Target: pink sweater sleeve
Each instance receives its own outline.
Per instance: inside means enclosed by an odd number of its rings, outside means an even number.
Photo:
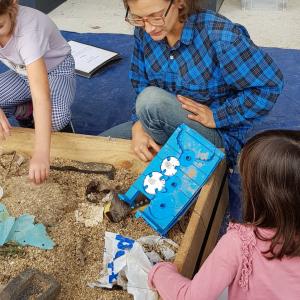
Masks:
[[[170,263],[158,263],[151,269],[148,278],[149,287],[156,289],[160,295],[165,300],[187,300],[216,299],[223,291],[227,287],[232,283],[238,271],[240,259],[240,251],[241,243],[235,231],[228,231],[220,240],[213,251],[193,279],[189,280],[178,273],[176,266]]]

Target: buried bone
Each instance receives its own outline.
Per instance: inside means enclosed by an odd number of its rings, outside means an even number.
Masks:
[[[75,252],[77,263],[79,266],[84,267],[85,265],[86,259],[85,250],[85,246],[87,242],[87,238],[83,237],[82,239],[77,239],[76,241],[76,245]]]

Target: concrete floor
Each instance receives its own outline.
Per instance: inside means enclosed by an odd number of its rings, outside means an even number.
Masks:
[[[263,46],[296,49],[300,49],[300,0],[288,0],[287,11],[265,10],[249,10],[243,11],[241,7],[241,0],[225,0],[219,12],[235,22],[245,25],[249,32],[254,42],[258,45]],[[124,16],[125,12],[122,0],[68,0],[49,14],[60,29],[65,30],[79,32],[119,33],[132,34],[132,28],[124,20]],[[254,0],[268,3],[273,0]]]
[[[288,0],[287,9],[286,11],[250,10],[245,11],[241,11],[240,0],[225,0],[219,12],[233,21],[244,25],[248,30],[254,42],[258,45],[262,46],[295,49],[300,49],[300,0]],[[263,2],[267,0],[255,0]]]
[[[79,32],[113,33],[117,33],[132,34],[132,27],[124,21],[125,11],[122,0],[68,0],[49,14],[50,16],[60,29],[65,30]]]

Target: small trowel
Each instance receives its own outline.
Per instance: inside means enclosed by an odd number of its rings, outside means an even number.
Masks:
[[[149,203],[149,201],[146,197],[142,196],[138,197],[133,208],[123,201],[119,199],[118,194],[116,191],[112,190],[109,194],[109,195],[106,196],[108,201],[105,205],[104,208],[104,215],[112,222],[119,222],[126,218],[128,215],[136,212],[136,210],[144,210]]]

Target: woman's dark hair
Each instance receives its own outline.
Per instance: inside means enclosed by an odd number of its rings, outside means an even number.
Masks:
[[[203,1],[197,0],[184,0],[184,2],[183,7],[179,9],[179,20],[180,22],[184,22],[188,17],[201,11],[201,2]],[[137,0],[123,0],[125,8],[126,10],[128,7],[128,2],[139,1]],[[174,3],[178,2],[180,0],[174,0]],[[165,0],[169,2],[171,1],[169,0]]]
[[[260,240],[271,242],[270,248],[263,253],[268,259],[281,258],[285,255],[291,257],[300,256],[300,131],[284,130],[272,130],[260,133],[253,137],[247,142],[242,151],[239,164],[242,181],[242,186],[244,202],[244,222],[253,224],[256,228],[255,233]],[[256,227],[275,229],[275,234],[271,237],[264,237]]]
[[[14,30],[16,19],[17,14],[18,10],[18,1],[10,0],[0,0],[0,15],[4,15],[8,13],[12,21],[12,25],[11,32]]]

